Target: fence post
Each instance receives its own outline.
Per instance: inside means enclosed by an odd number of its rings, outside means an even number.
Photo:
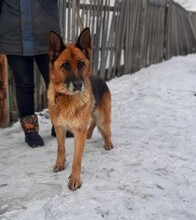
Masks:
[[[0,55],[0,128],[4,128],[4,127],[8,126],[9,122],[10,122],[9,107],[8,89],[8,74],[7,61],[5,55]]]

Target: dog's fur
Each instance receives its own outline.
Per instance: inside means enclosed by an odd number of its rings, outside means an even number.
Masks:
[[[89,57],[91,53],[91,40],[89,28],[84,28],[75,44],[71,43],[64,45],[62,39],[54,32],[50,32],[49,37],[49,53],[51,62],[50,65],[50,82],[48,92],[48,104],[50,117],[55,129],[58,146],[57,159],[54,168],[54,172],[62,171],[65,167],[65,132],[68,130],[74,133],[75,140],[74,155],[73,160],[72,171],[70,176],[68,185],[71,190],[77,190],[81,185],[81,181],[80,177],[82,157],[85,145],[86,138],[90,138],[96,125],[98,128],[105,142],[105,149],[108,150],[112,149],[110,122],[111,122],[111,94],[104,80],[99,77],[97,77],[90,75],[90,64]]]

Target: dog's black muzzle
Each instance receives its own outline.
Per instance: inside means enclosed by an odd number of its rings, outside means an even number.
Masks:
[[[83,85],[83,81],[80,79],[74,79],[72,82],[74,92],[75,91],[82,91]]]

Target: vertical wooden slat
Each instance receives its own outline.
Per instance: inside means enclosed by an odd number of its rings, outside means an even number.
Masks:
[[[108,43],[109,42],[108,46],[110,51],[109,56],[109,61],[108,59],[109,64],[107,74],[105,78],[108,79],[110,79],[114,77],[115,75],[114,65],[115,49],[115,45],[116,39],[115,41],[116,36],[116,32],[119,30],[116,30],[116,26],[118,19],[119,21],[120,11],[120,4],[119,0],[115,0],[114,9],[113,9],[111,25],[110,28],[109,39]]]
[[[115,32],[116,36],[115,49],[115,58],[114,67],[114,71],[116,71],[116,76],[120,76],[123,75],[121,69],[120,69],[122,54],[123,43],[125,35],[126,21],[126,17],[128,12],[127,11],[127,2],[126,0],[122,0],[121,2],[120,13],[119,22],[118,20],[117,29],[118,31]]]
[[[171,43],[170,39],[171,31],[171,12],[170,8],[171,0],[167,0],[167,4],[165,12],[166,17],[165,18],[165,39],[164,37],[165,45],[164,43],[165,49],[165,59],[169,59],[171,57],[170,53],[171,49]]]
[[[146,27],[147,29],[146,21],[147,17],[146,19],[147,13],[147,1],[143,1],[143,7],[142,7],[143,9],[141,15],[141,39],[140,54],[140,66],[143,67],[145,66],[146,55],[145,51],[146,47]]]
[[[135,0],[136,4],[137,11],[136,24],[136,30],[134,36],[133,48],[135,44],[136,51],[134,52],[133,52],[134,64],[131,69],[131,72],[134,72],[140,69],[141,68],[140,64],[141,56],[141,45],[142,29],[142,17],[143,5],[143,1],[139,1]],[[134,54],[135,53],[135,56]]]
[[[165,43],[166,27],[166,21],[167,5],[167,0],[164,0],[164,4],[161,9],[161,20],[162,26],[160,28],[160,34],[159,36],[160,40],[159,51],[160,49],[159,54],[159,60],[158,62],[164,61],[163,60],[165,57],[165,49],[166,51],[165,45],[166,47]]]
[[[106,0],[106,1],[103,20],[103,30],[101,46],[101,55],[100,62],[101,60],[100,67],[100,75],[103,79],[107,79],[106,75],[106,71],[108,63],[108,54],[109,50],[108,41],[108,34],[109,36],[108,28],[110,13],[109,9],[108,11],[110,5],[110,1],[108,0]]]
[[[9,89],[8,84],[8,72],[7,63],[5,55],[0,55],[0,128],[4,128],[4,127],[8,126],[8,125],[10,121],[10,116],[9,111],[10,111],[9,107],[9,103],[8,90]]]

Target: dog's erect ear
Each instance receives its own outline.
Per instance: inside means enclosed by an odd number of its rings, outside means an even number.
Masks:
[[[51,59],[52,62],[56,59],[65,48],[65,46],[62,40],[61,36],[60,36],[56,33],[52,31],[49,34],[49,39],[48,43],[49,47],[49,55]]]
[[[84,29],[81,33],[77,40],[76,44],[76,48],[77,47],[82,51],[84,52],[88,59],[92,52],[91,44],[91,40],[90,29],[88,27]]]

